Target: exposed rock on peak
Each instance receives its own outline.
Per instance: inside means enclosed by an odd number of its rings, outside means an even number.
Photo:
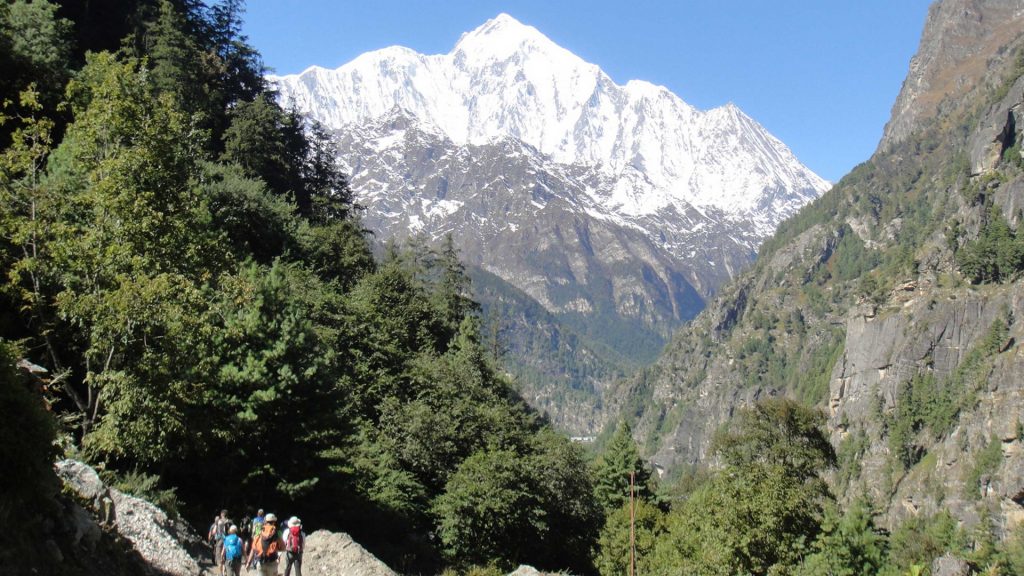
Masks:
[[[939,0],[931,6],[917,53],[910,62],[910,70],[893,107],[892,116],[885,129],[879,150],[887,150],[921,127],[922,122],[942,112],[943,102],[967,91],[987,79],[990,70],[999,66],[992,66],[1008,55],[999,49],[1011,42],[1024,28],[1024,0]]]

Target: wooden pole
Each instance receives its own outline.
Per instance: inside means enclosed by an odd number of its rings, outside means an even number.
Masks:
[[[635,481],[635,471],[631,471],[630,474],[630,559],[629,576],[636,576],[635,537],[635,510],[634,495],[635,491],[634,487]]]

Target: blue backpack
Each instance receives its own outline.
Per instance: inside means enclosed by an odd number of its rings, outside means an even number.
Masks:
[[[225,537],[223,544],[225,556],[226,560],[229,562],[241,559],[243,554],[243,548],[241,539],[235,534],[230,534]]]

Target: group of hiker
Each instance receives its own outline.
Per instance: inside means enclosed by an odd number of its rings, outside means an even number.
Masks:
[[[228,510],[222,510],[211,526],[207,538],[214,547],[214,558],[221,576],[239,576],[243,565],[247,572],[256,568],[261,576],[277,576],[282,555],[285,563],[284,576],[290,576],[294,566],[296,576],[302,576],[301,569],[305,538],[300,519],[293,516],[281,527],[275,513],[265,513],[261,508],[254,517],[244,519],[240,525],[228,518]]]

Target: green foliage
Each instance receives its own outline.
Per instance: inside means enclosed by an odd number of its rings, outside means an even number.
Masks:
[[[1020,574],[1024,573],[1024,524],[1018,524],[1011,534],[1006,538],[999,560],[1009,574]]]
[[[674,571],[691,574],[767,574],[795,566],[808,551],[810,544],[819,531],[821,507],[825,497],[824,484],[816,482],[798,482],[781,465],[756,465],[746,470],[727,469],[716,475],[689,498],[670,521],[670,536],[663,545],[671,547],[659,554],[679,558],[680,565],[672,566]]]
[[[806,361],[806,367],[800,370],[793,389],[797,398],[807,404],[814,405],[824,401],[827,397],[833,369],[845,350],[845,330],[832,330],[818,347],[807,351],[809,357]]]
[[[122,474],[118,474],[104,478],[105,484],[125,493],[141,498],[159,507],[173,517],[177,517],[180,512],[180,502],[177,496],[175,488],[162,488],[159,476],[137,470],[133,470]]]
[[[150,24],[145,35],[146,48],[144,53],[148,56],[152,85],[161,93],[171,94],[183,109],[192,114],[203,113],[210,109],[209,95],[206,84],[194,81],[197,74],[204,76],[209,75],[211,71],[205,69],[206,62],[200,45],[196,38],[188,33],[188,25],[183,14],[176,9],[170,0],[160,0],[158,9],[159,14],[156,20]]]
[[[829,508],[823,521],[821,533],[813,545],[814,552],[807,556],[797,573],[812,576],[827,574],[837,576],[875,576],[885,564],[887,549],[887,540],[884,534],[873,524],[871,507],[862,499],[857,499],[841,516],[835,508]]]
[[[373,258],[328,132],[277,105],[264,88],[259,60],[240,34],[240,1],[216,3],[114,1],[132,24],[99,29],[90,6],[64,6],[80,43],[72,54],[64,43],[66,30],[48,2],[9,2],[0,6],[0,68],[13,80],[36,80],[16,104],[4,102],[0,120],[4,138],[0,166],[0,261],[4,266],[2,338],[27,337],[27,347],[62,383],[53,393],[69,441],[86,458],[102,463],[121,487],[173,506],[194,521],[211,508],[259,505],[300,509],[311,524],[350,531],[397,566],[433,569],[441,552],[458,566],[527,560],[546,567],[589,571],[602,516],[582,450],[546,427],[523,403],[488,356],[468,280],[451,241],[436,249],[417,246],[395,251],[381,264]],[[53,433],[30,423],[36,412],[11,399],[20,412],[9,419],[31,435],[8,459],[26,473],[50,466]],[[460,512],[475,502],[480,510],[509,510],[508,522],[496,528],[490,513],[471,519]],[[49,96],[76,67],[62,114]],[[504,471],[483,487],[474,481],[494,464]],[[96,49],[81,63],[86,48],[124,47],[118,56]],[[479,526],[490,526],[491,541],[475,538]]]
[[[843,282],[859,279],[877,266],[881,260],[879,253],[875,250],[870,250],[854,231],[847,225],[841,231],[841,237],[829,262],[829,267],[832,271],[831,275],[838,281]]]
[[[890,538],[888,565],[900,571],[911,570],[914,565],[930,566],[933,560],[946,552],[959,552],[963,549],[964,537],[955,520],[948,512],[944,511],[932,516],[912,516],[907,519],[894,530]]]
[[[930,372],[917,373],[901,387],[894,410],[884,418],[890,452],[905,470],[916,463],[924,453],[924,448],[917,440],[920,431],[927,428],[935,440],[949,433],[959,419],[960,413],[974,406],[976,390],[983,384],[984,373],[990,365],[991,357],[998,353],[1006,341],[1011,320],[1007,313],[996,318],[976,347],[972,349],[945,382],[941,382]]]
[[[506,568],[512,568],[517,560],[529,557],[531,549],[538,547],[548,534],[538,495],[529,488],[531,471],[525,461],[513,452],[498,450],[479,452],[464,460],[448,482],[444,494],[439,497],[435,505],[435,512],[438,517],[439,536],[450,559],[475,564],[484,564],[493,559],[499,559]]]
[[[997,206],[992,206],[988,211],[978,238],[968,242],[956,253],[958,264],[962,273],[975,284],[988,283],[997,283],[1012,280],[1024,269],[1024,243],[1010,227]]]
[[[193,188],[204,197],[205,209],[209,211],[210,222],[214,223],[237,259],[252,258],[258,262],[267,264],[289,252],[299,252],[296,242],[301,221],[293,215],[293,206],[281,198],[270,194],[262,181],[245,177],[237,167],[205,162],[201,166],[201,171],[192,181]],[[343,259],[345,250],[338,250],[336,256]],[[310,234],[321,235],[320,228]]]
[[[672,559],[660,558],[656,552],[656,548],[667,531],[667,515],[653,503],[641,499],[635,502],[633,513],[633,534],[636,557],[636,574],[651,574],[660,573],[662,569]],[[631,512],[629,502],[608,514],[599,539],[599,553],[596,560],[597,571],[603,575],[620,575],[629,573]]]
[[[70,74],[68,66],[71,44],[72,22],[57,16],[58,5],[44,0],[16,0],[0,6],[0,73],[5,78],[0,91],[0,103],[13,99],[32,83],[40,93],[42,101],[51,107],[56,105],[62,89]]]
[[[981,497],[983,488],[982,481],[988,482],[992,474],[996,472],[1001,464],[1003,458],[1002,443],[998,437],[993,435],[983,448],[976,453],[973,466],[965,480],[965,496],[975,501]]]
[[[851,482],[861,474],[861,461],[870,446],[870,439],[861,428],[854,432],[850,432],[841,441],[837,449],[837,489],[842,490],[849,488]]]
[[[779,574],[794,569],[811,550],[811,544],[819,534],[825,505],[831,497],[819,474],[834,464],[835,455],[822,430],[824,417],[819,413],[784,398],[769,398],[741,411],[714,440],[714,452],[724,466],[693,492],[669,519],[669,536],[660,543],[657,555],[675,572],[691,574]]]
[[[1018,141],[1004,151],[1002,159],[1004,163],[1008,164],[1017,168],[1024,168],[1024,156],[1022,156],[1022,151],[1021,142],[1018,138]]]
[[[712,449],[727,467],[744,468],[759,465],[778,466],[802,482],[813,479],[819,472],[835,465],[835,453],[823,431],[825,417],[821,412],[806,407],[790,399],[779,397],[769,397],[741,410],[730,424],[719,432],[713,440]]]
[[[926,426],[936,438],[941,437],[955,423],[959,410],[956,393],[949,384],[942,386],[931,371],[916,374],[902,386],[893,412],[886,421],[890,454],[894,455],[904,468],[910,468],[923,454],[923,449],[915,444],[915,438],[918,432]]]

